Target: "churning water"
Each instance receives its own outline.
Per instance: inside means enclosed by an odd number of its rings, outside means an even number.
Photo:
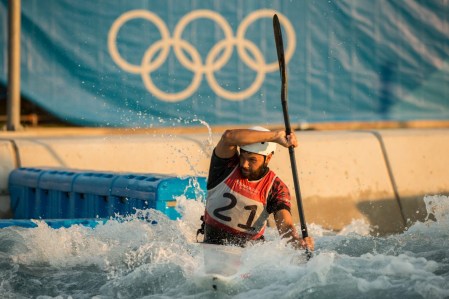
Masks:
[[[201,274],[203,263],[201,248],[195,242],[195,236],[203,206],[201,202],[179,199],[183,220],[173,221],[156,212],[151,213],[151,219],[133,216],[119,221],[113,220],[100,224],[94,229],[76,225],[69,228],[53,229],[40,221],[37,228],[10,227],[0,230],[0,298],[217,298],[449,298],[449,198],[444,196],[427,196],[425,200],[428,212],[436,216],[424,223],[417,223],[403,233],[386,237],[375,237],[368,235],[369,227],[362,222],[354,222],[339,234],[327,231],[313,225],[309,225],[310,234],[316,237],[316,251],[313,258],[306,263],[302,253],[293,249],[278,237],[274,228],[267,231],[267,242],[247,247],[243,250],[242,263],[239,272],[226,290],[222,292],[194,283]],[[151,224],[153,219],[158,224]]]

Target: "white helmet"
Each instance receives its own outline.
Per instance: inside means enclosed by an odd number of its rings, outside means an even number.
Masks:
[[[266,156],[272,153],[276,150],[276,143],[270,142],[261,142],[259,143],[255,143],[242,146],[240,148],[248,152],[259,154]],[[259,126],[255,126],[248,129],[251,129],[249,130],[264,131],[271,131],[267,129]]]

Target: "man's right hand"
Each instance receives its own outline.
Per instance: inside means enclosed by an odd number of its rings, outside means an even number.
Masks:
[[[276,130],[277,136],[275,142],[287,148],[292,147],[290,146],[296,147],[298,146],[298,142],[295,133],[292,131],[288,136],[285,131],[286,130]]]

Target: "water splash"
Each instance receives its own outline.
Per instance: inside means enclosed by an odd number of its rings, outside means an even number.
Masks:
[[[200,273],[203,264],[201,247],[195,242],[196,233],[204,207],[202,200],[188,200],[181,196],[177,200],[182,219],[174,221],[156,211],[137,211],[135,215],[114,219],[99,225],[95,229],[75,225],[69,228],[53,229],[41,221],[37,221],[38,227],[30,229],[13,227],[0,230],[0,298],[27,298],[31,297],[52,298],[162,298],[172,297],[195,298],[299,298],[358,298],[445,298],[449,297],[449,243],[448,220],[449,198],[444,196],[429,196],[424,199],[428,213],[434,215],[425,222],[416,223],[403,233],[384,237],[370,236],[367,223],[355,221],[339,232],[325,230],[317,225],[309,225],[310,233],[316,237],[316,251],[313,258],[307,262],[302,252],[295,250],[279,237],[275,229],[269,228],[266,234],[266,242],[249,246],[243,249],[240,269],[227,290],[216,293],[212,290],[200,287],[193,282]]]

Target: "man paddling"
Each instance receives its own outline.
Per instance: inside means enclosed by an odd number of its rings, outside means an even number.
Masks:
[[[284,130],[270,131],[261,127],[254,127],[250,129],[238,129],[225,131],[212,154],[207,185],[208,193],[202,227],[199,231],[204,233],[204,242],[216,244],[234,244],[242,246],[252,240],[263,240],[263,235],[269,214],[273,213],[277,228],[281,236],[290,240],[294,246],[312,251],[314,247],[314,240],[310,237],[303,239],[299,236],[293,222],[290,211],[290,194],[288,188],[268,166],[276,148],[276,143],[286,147],[298,145],[296,137],[294,133],[287,136]]]

